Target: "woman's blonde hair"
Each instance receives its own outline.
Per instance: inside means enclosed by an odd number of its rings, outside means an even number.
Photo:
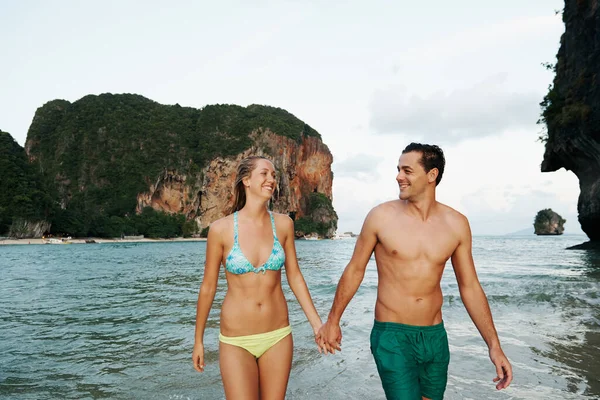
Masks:
[[[231,213],[238,211],[243,208],[246,202],[246,197],[245,188],[243,183],[243,179],[250,176],[252,172],[256,167],[256,163],[259,159],[263,159],[270,162],[272,161],[263,156],[250,156],[241,160],[238,166],[237,171],[237,175],[235,180],[234,189],[234,202],[231,211]]]

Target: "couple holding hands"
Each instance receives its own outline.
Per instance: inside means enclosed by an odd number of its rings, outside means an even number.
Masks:
[[[441,311],[443,300],[440,283],[446,262],[450,259],[458,282],[461,298],[470,316],[488,347],[490,358],[496,369],[496,389],[505,389],[512,382],[512,368],[501,347],[486,296],[478,280],[471,252],[472,238],[467,218],[453,209],[436,201],[435,190],[443,175],[445,163],[443,152],[438,146],[412,143],[401,152],[396,178],[400,192],[399,199],[383,203],[373,208],[366,216],[351,259],[340,278],[327,321],[323,324],[316,310],[298,264],[295,246],[294,223],[288,216],[268,211],[267,205],[277,185],[274,165],[266,157],[252,156],[240,161],[235,182],[233,213],[212,223],[208,234],[204,275],[198,298],[194,348],[192,356],[194,367],[199,373],[204,370],[204,329],[216,292],[220,266],[225,267],[228,289],[221,308],[219,344],[219,363],[226,398],[230,400],[245,399],[261,400],[284,399],[292,364],[293,342],[281,280],[281,268],[285,267],[288,283],[313,329],[319,351],[325,353],[340,351],[342,337],[340,322],[343,312],[362,282],[369,259],[374,251],[378,273],[378,288],[370,346],[387,399],[442,399],[445,391],[450,354]]]

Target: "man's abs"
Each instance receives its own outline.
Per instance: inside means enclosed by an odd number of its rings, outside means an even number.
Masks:
[[[399,290],[395,290],[382,289],[380,284],[375,310],[375,320],[382,322],[392,322],[418,326],[428,326],[438,324],[442,321],[442,316],[441,309],[443,301],[443,296],[439,288],[429,295],[416,296],[404,294]]]
[[[378,272],[378,293],[375,314],[376,320],[383,322],[393,322],[411,325],[419,325],[424,326],[437,324],[442,322],[441,311],[443,300],[440,283],[445,263],[432,262],[425,257],[419,257],[408,260],[386,254],[380,248],[375,250]]]

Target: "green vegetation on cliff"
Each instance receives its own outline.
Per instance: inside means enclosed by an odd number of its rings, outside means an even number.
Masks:
[[[548,91],[540,105],[542,108],[542,112],[537,124],[541,124],[547,129],[540,135],[539,139],[544,143],[551,139],[556,131],[562,129],[572,129],[573,132],[577,132],[576,126],[586,122],[591,112],[590,106],[581,101],[573,101],[572,97],[567,101],[555,87],[550,85]],[[583,78],[578,87],[585,84]]]
[[[555,73],[554,79],[540,105],[542,110],[538,123],[547,129],[540,137],[541,141],[545,143],[555,141],[562,135],[577,136],[597,129],[598,118],[593,111],[596,101],[596,78],[598,70],[598,46],[595,40],[597,19],[594,15],[597,11],[591,2],[584,0],[566,0],[562,16],[566,29],[560,40],[560,47],[556,55],[556,63],[542,63],[546,69]]]
[[[85,236],[100,237],[119,237],[123,235],[132,236],[143,235],[148,238],[160,238],[189,237],[192,232],[189,221],[185,222],[185,216],[181,214],[170,214],[155,210],[150,207],[145,207],[139,215],[134,213],[124,216],[115,216],[99,215],[93,218],[86,218],[75,207],[64,210],[59,210],[51,230],[55,234],[61,236],[72,236],[81,237]]]
[[[73,103],[62,100],[50,101],[38,109],[29,130],[26,147],[36,169],[40,172],[52,198],[61,206],[51,220],[53,233],[80,236],[115,236],[115,233],[154,235],[135,220],[137,195],[146,191],[164,171],[171,170],[199,181],[186,183],[190,186],[198,188],[202,177],[197,173],[215,158],[235,155],[245,150],[252,144],[249,134],[256,129],[266,129],[300,142],[306,136],[321,137],[315,130],[288,112],[278,108],[256,105],[245,107],[233,105],[210,105],[200,109],[159,104],[142,96],[131,94],[103,94],[86,96]],[[180,233],[189,234],[194,229],[176,216],[170,216],[180,222]]]
[[[320,236],[324,237],[333,235],[333,234],[337,228],[337,214],[336,214],[331,201],[328,197],[321,193],[312,192],[308,200],[307,215],[295,221],[295,230],[299,236],[311,233],[316,233]],[[331,219],[331,215],[335,215],[335,219]]]
[[[33,221],[45,220],[52,212],[52,200],[44,189],[41,181],[33,166],[28,163],[24,149],[15,141],[9,133],[0,130],[0,236],[8,233],[14,220],[18,218]]]

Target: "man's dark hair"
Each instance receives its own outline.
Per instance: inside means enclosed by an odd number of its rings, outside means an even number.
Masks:
[[[436,186],[440,183],[444,171],[445,163],[445,158],[442,149],[436,145],[431,145],[412,142],[402,152],[402,154],[413,152],[420,152],[422,156],[420,160],[421,165],[427,173],[434,168],[437,168],[439,172],[436,181]]]

